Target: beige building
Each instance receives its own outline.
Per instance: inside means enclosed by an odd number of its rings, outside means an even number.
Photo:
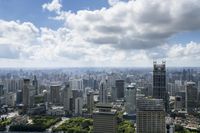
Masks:
[[[165,114],[163,100],[161,99],[149,99],[146,98],[138,100],[137,106],[138,104],[137,111],[137,117],[136,121],[137,125],[137,133],[165,133]]]
[[[97,105],[96,106],[97,110],[93,112],[94,126],[94,133],[116,133],[117,131],[117,119],[116,110],[112,110],[112,106],[108,104],[99,104]]]

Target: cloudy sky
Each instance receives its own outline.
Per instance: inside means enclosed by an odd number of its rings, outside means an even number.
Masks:
[[[102,67],[106,66],[115,67],[147,67],[152,66],[153,60],[166,60],[168,66],[200,66],[200,0],[161,0],[133,0],[47,0],[0,0],[0,67],[75,67],[94,66]]]

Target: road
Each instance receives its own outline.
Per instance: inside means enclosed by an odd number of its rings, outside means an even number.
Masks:
[[[62,124],[67,120],[69,120],[69,118],[65,117],[60,118],[63,119],[57,123],[49,128],[49,129],[46,130],[50,133],[51,133],[53,128],[56,128]]]

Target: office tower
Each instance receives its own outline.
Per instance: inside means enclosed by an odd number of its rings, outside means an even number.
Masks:
[[[125,93],[125,111],[129,114],[135,114],[136,112],[136,91],[137,91],[136,87],[134,83],[132,83],[126,88]]]
[[[137,126],[137,133],[165,133],[165,114],[163,100],[161,99],[152,99],[142,98],[144,99],[139,99],[137,102],[137,118],[136,122]]]
[[[2,84],[0,84],[0,97],[4,95],[4,85]]]
[[[108,96],[107,91],[107,85],[106,80],[102,80],[100,83],[99,94],[99,99],[100,103],[107,103],[108,102],[108,98],[107,94]]]
[[[165,62],[162,62],[162,64],[157,64],[157,62],[154,62],[153,71],[153,98],[158,99],[163,99],[163,100],[165,106],[165,110],[168,111],[168,97],[166,89],[166,73]]]
[[[97,104],[96,106],[97,110],[93,112],[93,117],[94,123],[93,121],[94,129],[94,133],[117,133],[117,114],[116,110],[111,110],[112,108],[113,107],[109,104]]]
[[[77,97],[75,100],[75,114],[78,115],[82,115],[83,99],[82,97]]]
[[[34,74],[34,80],[33,78],[32,84],[35,89],[36,95],[40,94],[39,93],[38,86],[38,82],[36,76]]]
[[[183,103],[182,98],[181,96],[176,96],[175,98],[175,102],[174,107],[175,105],[174,109],[178,111],[183,109],[183,105],[182,107]]]
[[[92,114],[94,105],[94,97],[93,92],[89,92],[87,95],[87,110],[89,114]]]
[[[79,90],[83,91],[83,79],[72,79],[68,82],[70,82],[70,86],[72,89],[73,90]]]
[[[53,85],[51,86],[50,87],[50,100],[52,104],[59,105],[60,103],[60,87],[61,89],[60,85]]]
[[[186,108],[185,104],[186,105],[185,101],[186,103],[186,92],[185,91],[183,92],[176,92],[176,96],[180,96],[181,98],[182,104],[182,108],[185,109]]]
[[[117,95],[117,99],[125,98],[124,97],[124,90],[125,84],[124,80],[116,80],[115,84]]]
[[[23,82],[22,95],[22,104],[23,104],[25,108],[29,107],[30,100],[29,96],[31,95],[29,94],[30,88],[30,79],[23,79],[24,83]]]
[[[34,86],[30,85],[29,92],[29,106],[32,107],[35,105],[35,99],[36,91]]]
[[[72,91],[70,86],[69,83],[65,83],[65,86],[63,92],[63,100],[64,110],[69,113],[70,111],[71,113],[70,104],[70,99],[72,96]]]
[[[111,90],[111,97],[112,101],[116,101],[117,100],[117,96],[116,87],[112,87]]]
[[[186,109],[188,113],[193,113],[195,108],[197,107],[197,94],[198,96],[197,91],[197,87],[195,86],[195,82],[187,82],[186,87]]]
[[[6,92],[6,105],[8,105],[10,107],[14,107],[16,104],[16,93],[12,92],[8,92],[7,94]]]
[[[16,104],[21,104],[22,102],[22,90],[18,90],[16,94]]]

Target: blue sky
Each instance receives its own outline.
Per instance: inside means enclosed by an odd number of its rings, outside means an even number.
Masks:
[[[63,23],[57,21],[53,21],[47,18],[50,16],[55,15],[55,14],[51,12],[45,11],[41,8],[44,3],[51,2],[51,0],[0,0],[0,18],[6,20],[10,21],[11,20],[19,20],[23,22],[25,21],[29,21],[33,23],[37,26],[42,27],[46,27],[46,26],[56,29],[54,28],[59,28]],[[107,0],[62,0],[62,5],[63,5],[62,9],[67,11],[70,10],[73,12],[77,12],[79,10],[85,9],[89,9],[93,10],[102,8],[103,7],[109,7]]]
[[[199,14],[200,10],[200,2],[196,0],[182,0],[184,1],[172,0],[161,2],[158,0],[140,0],[136,1],[132,0],[55,0],[0,0],[0,63],[5,67],[39,67],[94,66],[113,66],[117,67],[136,66],[152,66],[152,60],[167,60],[168,66],[199,66],[200,62],[200,18]]]

